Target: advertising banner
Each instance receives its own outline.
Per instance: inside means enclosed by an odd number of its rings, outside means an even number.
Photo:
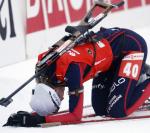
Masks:
[[[1,0],[0,3],[0,67],[3,66],[17,62],[25,59],[25,25],[26,19],[25,21],[26,15],[26,1],[14,0]]]
[[[27,42],[26,46],[27,50],[27,55],[29,58],[35,56],[39,53],[45,50],[53,44],[65,34],[64,31],[66,25],[77,25],[77,21],[78,22],[83,18],[85,14],[90,8],[93,2],[93,0],[27,0]],[[98,30],[101,26],[108,27],[121,27],[133,29],[133,30],[148,25],[150,25],[150,19],[149,15],[150,9],[150,0],[124,0],[125,2],[124,6],[118,9],[114,9],[103,22],[99,24],[97,28]],[[112,3],[118,2],[121,0],[104,0],[105,2]]]

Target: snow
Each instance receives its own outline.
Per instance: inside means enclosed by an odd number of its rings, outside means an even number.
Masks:
[[[110,122],[96,123],[91,123],[79,125],[73,125],[61,126],[46,128],[23,128],[5,127],[1,127],[6,121],[8,117],[11,114],[15,112],[20,110],[31,111],[31,109],[28,103],[29,103],[31,96],[31,91],[35,84],[35,82],[33,81],[29,84],[21,91],[15,96],[13,98],[14,101],[10,104],[7,108],[0,106],[0,132],[3,133],[22,133],[31,133],[29,132],[36,133],[46,133],[55,132],[68,133],[73,132],[71,133],[84,132],[89,133],[93,132],[96,133],[105,132],[109,132],[113,133],[120,132],[124,133],[126,132],[135,133],[148,132],[149,130],[150,119],[135,120],[117,121]],[[29,78],[34,74],[34,68],[36,61],[36,59],[33,59],[22,62],[9,66],[0,69],[0,98],[5,97],[6,97],[16,89]],[[147,28],[137,29],[135,30],[145,38],[148,44],[149,49],[150,51],[150,27],[145,27]],[[85,105],[89,105],[91,101],[90,100],[91,88],[90,90],[91,82],[90,80],[89,82],[85,83],[85,98],[84,103]],[[61,109],[64,110],[68,108],[68,103],[67,90],[65,94],[65,99],[61,105]],[[150,53],[146,62],[150,64]]]

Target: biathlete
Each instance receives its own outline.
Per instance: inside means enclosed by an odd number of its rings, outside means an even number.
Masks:
[[[62,55],[62,56],[51,65],[36,79],[37,83],[36,87],[33,90],[32,98],[30,103],[31,107],[35,113],[31,113],[20,111],[13,115],[8,118],[6,125],[15,126],[34,127],[41,123],[61,122],[66,123],[80,120],[82,118],[83,106],[83,96],[86,92],[82,84],[92,78],[93,82],[92,86],[86,89],[92,89],[92,106],[94,110],[96,115],[102,116],[106,116],[118,118],[124,117],[129,115],[138,109],[150,96],[150,73],[149,67],[146,63],[147,53],[147,45],[144,39],[140,35],[135,32],[128,29],[118,28],[101,28],[98,32],[91,35],[91,39],[84,42]],[[69,113],[57,114],[62,101],[64,98],[64,88],[68,86],[69,94]],[[39,55],[38,60],[40,61],[46,52]]]

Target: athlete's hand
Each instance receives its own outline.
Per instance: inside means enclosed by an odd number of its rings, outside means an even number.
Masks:
[[[44,117],[37,115],[33,115],[27,112],[23,111],[19,111],[16,113],[11,115],[8,119],[6,124],[2,126],[9,126],[24,127],[37,127],[38,125],[38,124],[46,122],[45,121],[45,117]]]

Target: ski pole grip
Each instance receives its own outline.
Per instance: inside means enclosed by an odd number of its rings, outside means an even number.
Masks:
[[[0,99],[0,105],[3,106],[7,107],[13,100],[14,99],[9,98],[11,99],[7,98],[4,98]]]

